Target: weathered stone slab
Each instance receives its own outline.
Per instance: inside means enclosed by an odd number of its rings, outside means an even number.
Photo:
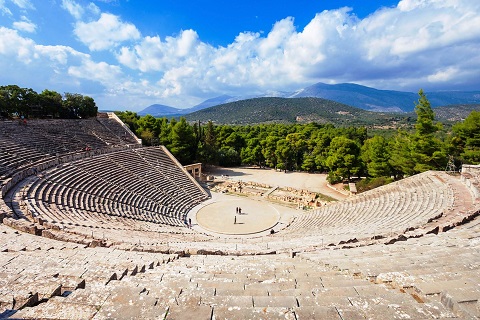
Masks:
[[[132,300],[128,303],[118,304],[107,302],[98,309],[100,309],[94,319],[163,319],[166,309],[160,306],[156,305],[156,298],[145,295],[140,295],[136,300]]]
[[[279,308],[266,307],[264,308],[247,308],[235,307],[231,306],[229,307],[222,307],[214,308],[213,313],[212,319],[252,319],[250,320],[271,319],[295,320],[295,315],[292,309],[279,307]]]
[[[179,288],[174,286],[165,286],[161,284],[160,284],[157,286],[152,285],[151,287],[147,287],[147,290],[149,295],[157,298],[158,300],[157,304],[161,304],[162,306],[167,307],[171,304],[176,302],[176,300],[179,296],[183,288]]]
[[[104,305],[114,305],[135,304],[141,297],[145,297],[147,295],[141,293],[145,291],[145,289],[141,287],[133,287],[120,285],[116,284],[118,285],[110,289],[110,294],[105,301]],[[150,300],[154,303],[155,303],[155,300]]]
[[[176,300],[178,305],[199,305],[202,300],[203,297],[213,297],[215,293],[215,289],[213,288],[187,288],[181,291],[181,293]]]
[[[192,306],[191,305],[187,306],[182,306],[172,305],[168,310],[167,315],[165,319],[172,320],[194,319],[197,320],[210,320],[212,317],[212,308],[209,306],[200,305]]]
[[[37,289],[39,297],[39,300],[46,299],[47,299],[54,296],[59,296],[61,293],[62,285],[58,280],[54,279],[50,279],[46,278],[48,279],[37,279],[32,283]]]
[[[97,312],[96,306],[67,303],[59,299],[50,299],[47,303],[43,303],[35,307],[30,307],[20,310],[10,317],[12,318],[23,319],[45,319],[68,320],[70,319],[75,320],[92,319]]]
[[[253,299],[254,307],[280,307],[293,308],[298,306],[298,303],[296,298],[291,296],[253,296]]]
[[[352,304],[350,302],[347,296],[343,296],[318,295],[316,296],[296,296],[300,307],[306,306],[310,307],[315,306],[326,306],[330,307],[343,306],[348,306]]]
[[[309,320],[313,319],[332,320],[342,320],[336,308],[332,307],[314,306],[316,307],[302,307],[294,309],[296,320]]]
[[[315,296],[342,296],[344,297],[357,296],[358,294],[354,287],[331,287],[327,288],[323,288],[313,289],[312,291]]]
[[[294,289],[296,288],[296,284],[294,280],[292,279],[291,281],[271,282],[261,282],[253,283],[245,285],[245,289],[259,289],[269,291],[275,291],[289,289]]]
[[[245,292],[244,291],[245,287],[243,283],[238,282],[234,282],[228,283],[230,282],[224,282],[226,283],[222,283],[217,287],[216,288],[216,295],[237,295],[238,292],[239,294],[238,295],[245,295],[245,293],[242,294],[241,292]]]
[[[246,308],[248,307],[253,308],[253,300],[251,296],[213,296],[211,297],[202,297],[201,304],[205,305],[209,305],[215,307],[237,307]]]
[[[102,286],[102,288],[94,289],[93,290],[91,286],[86,289],[78,289],[72,292],[71,294],[64,298],[66,302],[77,304],[82,304],[95,306],[99,306],[103,305],[106,300],[110,295],[109,288]]]
[[[447,290],[451,288],[457,288],[468,287],[472,285],[469,280],[452,280],[448,281],[428,282],[423,283],[419,282],[415,283],[415,287],[422,293],[426,295],[440,294],[443,291]]]
[[[367,284],[368,282],[364,280],[360,279],[348,279],[342,280],[344,279],[339,280],[333,279],[322,279],[322,283],[325,288],[340,287],[348,287],[359,286]]]
[[[440,296],[441,301],[443,305],[450,310],[458,314],[465,316],[480,317],[480,295],[476,288],[455,288],[450,290],[447,292],[442,292]]]
[[[296,296],[294,297],[301,296],[313,296],[313,295],[312,291],[308,290],[294,289],[286,289],[284,290],[273,290],[268,292],[268,295],[273,296]]]

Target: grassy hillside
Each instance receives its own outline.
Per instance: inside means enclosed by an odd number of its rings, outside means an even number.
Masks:
[[[205,122],[210,120],[219,124],[248,124],[271,123],[305,123],[309,122],[326,123],[334,123],[337,125],[366,125],[373,124],[382,125],[403,119],[405,115],[398,114],[370,112],[333,101],[319,98],[269,98],[258,98],[245,100],[224,104],[195,112],[186,115],[187,120],[191,121],[198,120]]]

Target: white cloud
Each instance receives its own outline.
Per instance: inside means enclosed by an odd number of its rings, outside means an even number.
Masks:
[[[99,15],[101,12],[100,8],[92,2],[87,6],[87,8],[91,13],[95,15]]]
[[[26,17],[24,16],[22,16],[20,21],[16,21],[13,23],[13,27],[18,30],[32,33],[35,32],[37,26]]]
[[[0,0],[0,11],[2,14],[3,15],[10,15],[11,17],[12,13],[10,9],[6,7],[5,2],[5,0]]]
[[[90,90],[97,94],[101,94],[105,88],[115,87],[123,79],[123,74],[118,66],[109,65],[105,62],[94,62],[91,56],[80,52],[68,46],[50,46],[37,44],[31,39],[20,36],[17,30],[0,27],[0,68],[4,76],[8,74],[8,81],[5,76],[3,81],[33,88],[40,91],[46,88],[53,90],[84,93]],[[95,85],[87,85],[91,82]]]
[[[62,8],[68,11],[75,19],[80,20],[82,17],[85,11],[84,7],[83,7],[79,4],[73,0],[62,0]]]
[[[171,67],[175,67],[179,64],[184,63],[186,59],[191,59],[196,60],[202,58],[198,56],[197,46],[207,46],[198,41],[198,36],[196,32],[192,30],[186,30],[181,32],[178,37],[167,37],[163,42],[158,35],[153,37],[148,36],[142,39],[142,41],[131,49],[126,47],[122,47],[117,55],[117,59],[123,64],[133,69],[137,69],[143,72],[162,71]]]
[[[430,75],[427,77],[428,81],[433,82],[445,82],[454,79],[458,72],[458,69],[454,67],[450,67],[443,70],[438,71],[434,74]]]
[[[89,47],[92,51],[109,49],[118,45],[122,42],[131,40],[140,39],[140,33],[134,25],[130,23],[123,22],[115,15],[107,13],[102,13],[98,21],[95,21],[87,23],[81,21],[77,22],[74,31],[75,35],[79,38],[79,40]]]
[[[19,19],[14,26],[17,30],[0,27],[0,67],[3,75],[23,75],[24,80],[39,83],[42,89],[53,83],[61,84],[61,91],[88,92],[106,108],[113,106],[125,106],[138,107],[157,102],[182,107],[190,106],[214,95],[226,94],[239,95],[257,94],[269,91],[292,91],[320,81],[329,83],[354,82],[380,88],[416,91],[420,88],[471,89],[479,87],[480,62],[478,56],[480,35],[480,2],[468,0],[401,0],[396,7],[382,8],[361,20],[348,8],[319,12],[302,28],[296,27],[293,16],[276,22],[268,33],[241,32],[228,45],[216,47],[202,41],[195,30],[182,30],[175,36],[162,37],[155,35],[142,36],[136,26],[112,14],[102,12],[93,2],[80,6],[75,0],[62,0],[62,7],[75,18],[74,35],[92,51],[105,50],[92,56],[68,46],[45,46],[20,35],[18,31],[34,32],[36,27],[18,23],[30,21],[26,18]],[[0,0],[0,11],[7,15],[3,6],[5,0]]]
[[[88,54],[81,53],[68,46],[58,46],[60,45],[55,46],[35,45],[35,52],[34,57],[37,59],[45,58],[54,63],[60,65],[66,66],[69,62],[72,63],[72,60],[83,60],[91,58]]]
[[[32,3],[28,0],[11,0],[12,2],[20,8],[23,9],[34,9],[34,7]]]
[[[394,8],[383,8],[360,21],[348,8],[320,12],[300,31],[295,28],[293,18],[287,18],[277,22],[266,36],[251,32],[240,33],[230,45],[223,47],[213,47],[200,41],[192,29],[186,38],[185,30],[176,37],[168,37],[163,41],[158,37],[146,37],[132,47],[122,47],[117,54],[118,61],[127,67],[159,77],[159,92],[166,97],[194,94],[201,92],[244,94],[250,90],[293,90],[310,83],[321,81],[330,83],[341,82],[356,82],[389,88],[413,90],[440,82],[462,83],[461,77],[469,81],[472,77],[464,69],[480,71],[480,62],[476,62],[477,55],[471,47],[473,42],[480,46],[480,29],[474,26],[480,25],[480,4],[465,0],[403,0]],[[182,41],[188,44],[188,50],[180,50]]]
[[[30,63],[32,59],[34,43],[31,39],[24,38],[20,36],[16,30],[9,29],[4,27],[0,27],[0,55],[13,59],[26,64]]]
[[[104,62],[94,62],[90,59],[83,59],[81,65],[76,66],[72,66],[68,68],[68,74],[69,74],[75,77],[90,80],[97,81],[107,86],[113,86],[118,83],[120,76],[121,78],[122,73],[121,69],[117,66],[110,65]]]

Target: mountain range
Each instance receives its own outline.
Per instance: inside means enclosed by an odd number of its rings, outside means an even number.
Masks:
[[[333,84],[318,83],[294,92],[268,92],[261,95],[249,96],[236,96],[222,95],[205,101],[191,108],[182,109],[156,104],[150,106],[137,113],[142,116],[148,114],[158,117],[166,116],[171,117],[179,116],[189,114],[200,110],[227,103],[263,97],[294,98],[310,97],[326,99],[365,110],[379,112],[410,112],[414,110],[415,103],[418,99],[418,93],[390,90],[381,90],[369,87],[351,83]],[[480,91],[437,91],[435,92],[426,92],[427,97],[433,107],[461,104],[480,104]]]
[[[263,97],[236,101],[215,106],[184,115],[187,121],[199,121],[203,123],[210,121],[216,124],[244,125],[274,123],[307,123],[314,122],[320,124],[330,123],[339,126],[363,126],[381,128],[397,128],[413,124],[416,120],[416,115],[414,111],[400,113],[396,112],[373,112],[326,99],[309,97],[293,98]],[[450,125],[467,117],[473,110],[480,111],[480,104],[467,104],[463,105],[457,105],[441,106],[434,109],[436,121]]]

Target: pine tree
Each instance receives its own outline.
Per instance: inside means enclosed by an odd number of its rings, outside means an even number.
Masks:
[[[473,164],[480,164],[480,111],[472,111],[468,117],[462,122],[457,124],[453,127],[453,131],[455,135],[452,141],[453,147],[464,163]]]
[[[362,166],[360,159],[360,146],[354,141],[344,136],[340,136],[334,138],[331,142],[329,149],[329,154],[326,160],[326,165],[330,170],[329,174],[330,182],[334,182],[336,180],[343,180],[347,179],[349,181],[352,176],[360,173]]]
[[[362,148],[361,158],[367,167],[367,171],[370,176],[375,177],[380,177],[384,176],[389,177],[392,175],[392,169],[389,163],[390,157],[390,153],[387,141],[384,137],[376,135],[376,136],[366,140]]]
[[[415,107],[415,111],[417,115],[417,121],[415,127],[416,130],[411,143],[412,157],[415,161],[414,172],[416,173],[443,168],[446,161],[446,155],[442,147],[442,142],[434,134],[441,129],[441,125],[434,122],[435,115],[427,98],[422,89],[420,89],[418,93],[420,97]]]
[[[183,117],[173,126],[171,134],[172,139],[170,147],[170,150],[175,157],[183,164],[187,164],[192,162],[196,153],[196,141],[192,126],[190,126],[186,121]]]

